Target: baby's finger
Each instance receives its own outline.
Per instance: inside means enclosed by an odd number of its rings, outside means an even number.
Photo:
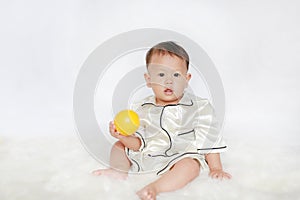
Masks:
[[[109,124],[109,126],[110,128],[114,127],[114,123],[111,121]]]
[[[116,129],[114,124],[112,123],[114,122],[110,122],[110,127],[109,128],[111,133],[117,132],[116,131]]]
[[[117,137],[119,136],[119,133],[114,131],[114,132],[111,133],[112,136]]]

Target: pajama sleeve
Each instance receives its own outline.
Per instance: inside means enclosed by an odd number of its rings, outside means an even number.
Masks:
[[[132,104],[130,108],[131,109],[135,111],[139,116],[140,121],[140,125],[138,129],[135,133],[134,136],[138,137],[140,139],[141,143],[141,145],[138,151],[142,151],[144,149],[145,145],[145,138],[144,133],[143,122],[141,118],[142,113],[140,112],[142,112],[141,105],[143,103],[139,102],[135,102],[137,103]]]
[[[195,144],[199,153],[217,153],[225,151],[227,147],[226,146],[222,139],[222,137],[217,119],[215,115],[214,110],[212,106],[209,102],[208,100],[201,100],[196,103],[197,108],[195,110],[195,114],[194,127],[196,139]]]

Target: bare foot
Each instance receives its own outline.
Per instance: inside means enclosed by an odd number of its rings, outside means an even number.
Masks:
[[[141,200],[156,200],[156,198],[157,192],[155,187],[153,187],[155,186],[151,184],[138,191],[137,194]]]
[[[98,176],[102,175],[111,177],[117,179],[123,180],[127,179],[128,175],[127,173],[118,171],[110,168],[108,169],[102,169],[94,170],[92,173],[97,176]]]

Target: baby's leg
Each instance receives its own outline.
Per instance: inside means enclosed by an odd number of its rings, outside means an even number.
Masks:
[[[190,182],[199,175],[200,170],[200,166],[199,162],[191,158],[184,158],[176,163],[169,171],[165,173],[157,180],[144,187],[144,188],[137,192],[137,195],[141,198],[139,199],[148,200],[155,200],[157,195],[162,192],[167,192],[176,190],[181,188],[188,184]]]
[[[125,147],[122,142],[119,141],[115,143],[111,150],[110,161],[110,168],[108,169],[100,169],[93,171],[93,174],[98,175],[105,175],[113,177],[119,179],[126,179],[127,177],[127,173],[131,165],[131,164],[129,160],[126,155],[125,148]]]

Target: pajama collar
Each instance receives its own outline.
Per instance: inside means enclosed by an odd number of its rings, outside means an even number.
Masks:
[[[184,93],[183,96],[177,104],[170,104],[165,106],[173,105],[184,105],[189,106],[193,105],[193,102],[191,98],[189,93]],[[143,104],[143,105],[147,104],[151,104],[158,107],[164,107],[164,106],[156,105],[155,96],[153,95],[145,99],[144,103]]]

